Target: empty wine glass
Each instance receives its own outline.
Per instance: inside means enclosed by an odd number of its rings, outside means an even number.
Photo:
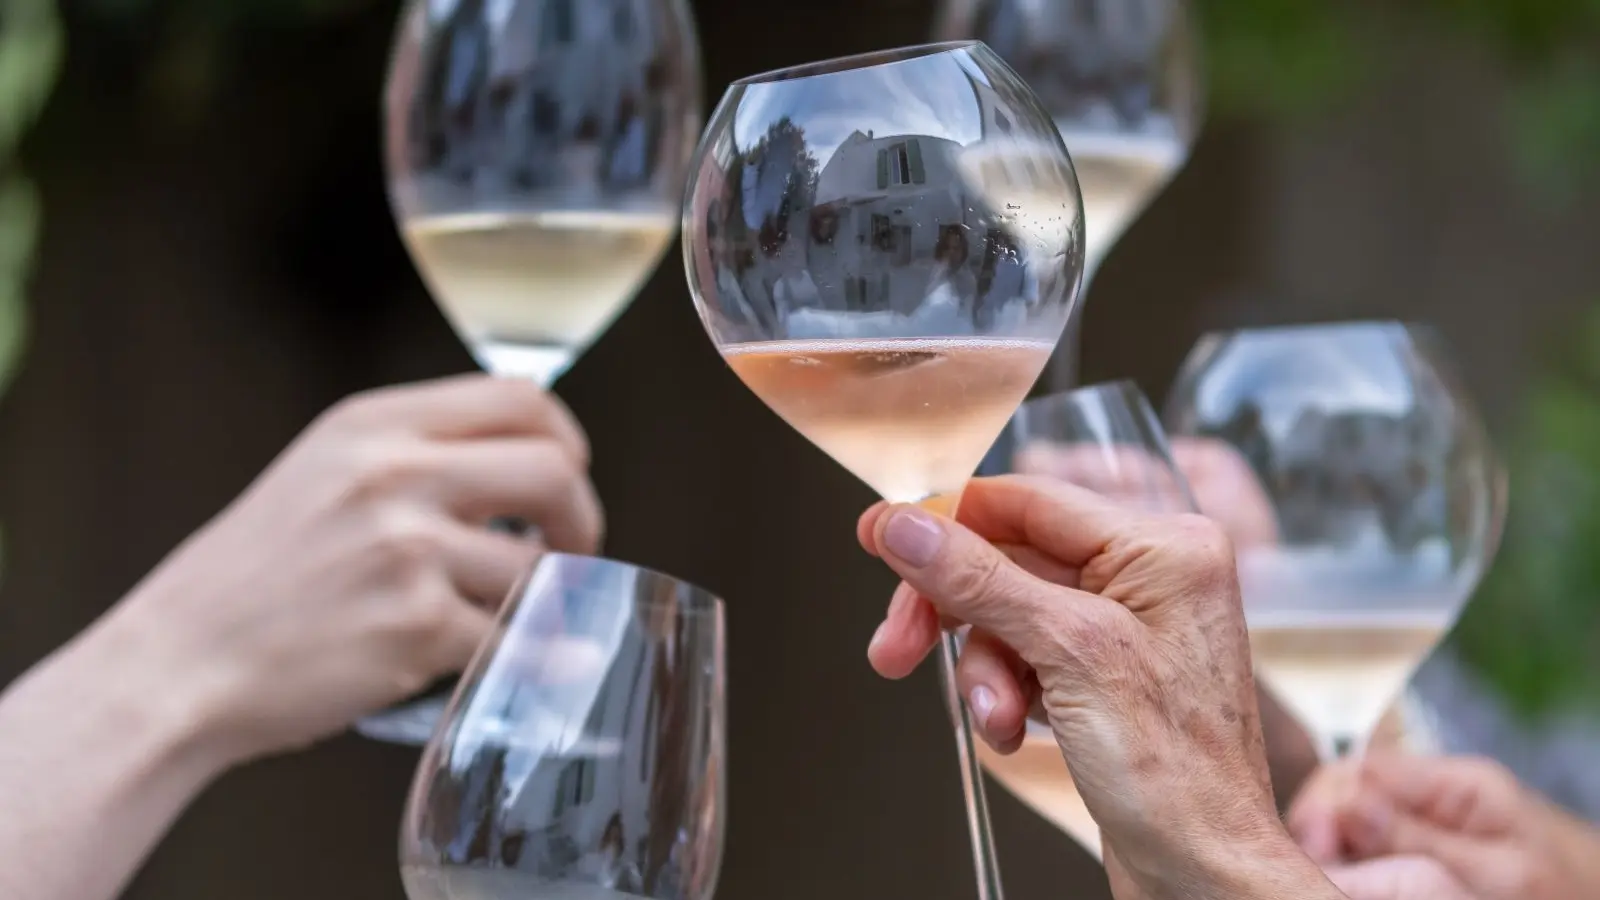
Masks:
[[[403,879],[409,900],[710,900],[717,880],[723,843],[725,778],[724,624],[721,602],[701,589],[662,574],[606,559],[552,554],[544,556],[501,611],[494,632],[468,669],[418,767],[404,817],[399,848]]]
[[[972,38],[984,41],[1031,85],[1061,133],[1076,165],[1085,207],[1085,285],[1122,234],[1186,162],[1204,111],[1195,25],[1184,0],[942,0],[936,24],[936,40]],[[1068,386],[1077,377],[1079,319],[1070,324],[1055,365],[1057,386]]]
[[[1255,498],[1268,507],[1269,530],[1239,546],[1239,572],[1257,672],[1313,734],[1324,761],[1360,750],[1387,708],[1398,700],[1410,676],[1452,626],[1497,550],[1503,492],[1502,475],[1475,406],[1445,361],[1439,340],[1427,329],[1390,322],[1363,322],[1249,330],[1207,337],[1192,351],[1170,398],[1166,422],[1171,434],[1225,442],[1255,475],[1251,489],[1199,502],[1208,515],[1238,515],[1232,507]]]
[[[604,332],[647,282],[676,236],[683,179],[701,122],[701,66],[695,27],[685,0],[410,0],[402,11],[384,101],[386,158],[391,204],[406,247],[447,319],[484,368],[493,374],[530,379],[547,388]],[[439,695],[362,721],[358,730],[377,739],[421,745],[436,726],[444,698]],[[512,520],[497,520],[496,526],[519,533],[526,527]]]
[[[1072,164],[1051,121],[1025,84],[981,42],[959,42],[894,50],[807,65],[743,79],[732,84],[710,120],[684,202],[685,262],[697,309],[713,343],[743,382],[788,423],[889,501],[929,503],[952,511],[967,480],[1046,364],[1072,308],[1082,270],[1082,208]],[[954,690],[952,638],[941,652],[947,694],[957,715],[957,735],[982,900],[1001,897],[967,715]]]
[[[1087,387],[1030,401],[1022,406],[982,467],[985,475],[1015,473],[1049,477],[1085,487],[1129,507],[1154,512],[1191,512],[1195,509],[1187,482],[1175,463],[1159,420],[1142,392],[1133,382],[1123,381]],[[1022,745],[1014,754],[1002,755],[983,744],[977,749],[983,767],[1000,783],[1052,825],[1072,837],[1099,860],[1102,855],[1100,831],[1076,789],[1051,727],[1030,719]]]

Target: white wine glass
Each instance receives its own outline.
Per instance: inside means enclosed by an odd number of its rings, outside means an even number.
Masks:
[[[1386,710],[1399,699],[1412,674],[1454,624],[1498,548],[1504,479],[1479,413],[1446,360],[1439,340],[1429,329],[1392,322],[1356,322],[1248,330],[1206,337],[1191,354],[1169,399],[1166,422],[1171,435],[1222,442],[1242,457],[1255,477],[1254,493],[1270,508],[1271,530],[1239,545],[1239,573],[1257,672],[1311,732],[1323,761],[1360,752]],[[1244,491],[1216,504],[1248,502]]]
[[[410,0],[402,11],[384,100],[385,155],[391,205],[404,242],[443,314],[483,368],[494,374],[552,385],[625,309],[661,262],[677,233],[682,186],[702,120],[701,62],[694,23],[685,0]],[[363,720],[357,729],[373,738],[415,745],[425,743],[437,722],[444,698],[436,696]],[[516,533],[526,529],[513,519],[491,523]]]
[[[739,379],[790,425],[890,502],[923,502],[952,512],[968,479],[1044,368],[1073,307],[1082,270],[1082,206],[1070,158],[1047,114],[1023,82],[981,42],[958,42],[893,50],[806,65],[742,79],[731,86],[710,119],[684,199],[684,247],[689,283],[707,333]],[[955,723],[981,900],[1001,897],[968,714],[953,680],[954,637],[942,641],[941,668]]]
[[[692,146],[701,125],[701,65],[694,23],[684,0],[410,0],[402,14],[384,102],[386,158],[391,204],[407,248],[443,313],[486,371],[551,384],[607,329],[656,269],[676,235],[682,186]]]
[[[1185,164],[1203,117],[1203,92],[1196,25],[1185,0],[942,0],[936,20],[936,40],[977,39],[985,42],[1028,82],[1054,120],[1076,165],[1085,207],[1085,286],[1125,231]],[[1056,387],[1069,387],[1077,378],[1079,318],[1070,323],[1054,368]]]
[[[1090,489],[1125,506],[1151,512],[1190,513],[1196,509],[1187,481],[1175,463],[1162,426],[1143,392],[1133,382],[1119,381],[1046,396],[1022,405],[981,469],[985,475],[1022,474],[1048,477]],[[1097,859],[1102,859],[1101,833],[1073,782],[1052,729],[1045,723],[1029,720],[1025,737],[1017,752],[1004,756],[985,745],[978,746],[979,761],[992,777],[1053,826],[1069,835]]]
[[[711,594],[669,576],[607,559],[551,554],[542,558],[500,611],[494,631],[461,679],[445,720],[426,748],[412,784],[401,830],[400,865],[407,896],[419,900],[710,900],[719,874],[725,827],[725,632],[722,603]]]

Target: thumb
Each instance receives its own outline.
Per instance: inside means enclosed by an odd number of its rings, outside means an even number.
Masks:
[[[881,557],[911,588],[934,605],[943,616],[981,628],[1016,650],[1030,664],[1054,655],[1047,643],[1060,640],[1065,620],[1086,596],[1071,589],[1048,583],[1028,573],[997,548],[961,524],[914,506],[902,505],[890,509],[877,521],[873,540]]]

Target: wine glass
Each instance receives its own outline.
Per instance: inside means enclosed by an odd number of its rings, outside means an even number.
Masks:
[[[701,69],[694,23],[683,0],[411,0],[402,15],[385,97],[387,169],[392,206],[407,248],[444,314],[486,371],[552,384],[629,304],[663,258],[678,229],[678,205],[693,140],[701,125]]]
[[[724,628],[722,602],[703,590],[663,574],[607,559],[551,554],[542,558],[499,614],[495,629],[466,672],[417,769],[404,816],[400,845],[401,873],[409,900],[593,900],[710,900],[717,880],[724,836],[725,753]]]
[[[1144,394],[1133,382],[1119,381],[1048,396],[1023,404],[981,469],[985,475],[1015,473],[1049,477],[1082,486],[1127,506],[1153,512],[1193,512],[1195,508],[1187,482],[1175,464],[1162,426]],[[1101,832],[1076,789],[1051,727],[1030,719],[1022,745],[1014,754],[1002,755],[983,744],[978,747],[979,760],[992,777],[1052,825],[1075,839],[1097,859],[1102,859]]]
[[[1452,626],[1497,550],[1503,504],[1502,476],[1481,419],[1430,330],[1393,322],[1359,322],[1249,330],[1206,337],[1192,352],[1171,395],[1166,419],[1170,434],[1224,442],[1245,462],[1256,480],[1250,491],[1212,501],[1217,506],[1249,502],[1248,493],[1270,507],[1271,531],[1239,546],[1239,572],[1257,672],[1313,734],[1323,761],[1360,751],[1386,709],[1399,698],[1412,674]]]
[[[793,427],[890,502],[922,502],[952,512],[967,480],[1043,369],[1073,306],[1082,269],[1082,208],[1072,164],[1050,119],[1026,85],[982,43],[957,42],[899,49],[800,66],[735,81],[711,117],[685,197],[684,249],[689,281],[702,322],[725,360],[750,389]],[[953,637],[941,642],[944,686],[957,720],[957,740],[982,900],[1001,897],[968,715],[955,693]]]
[[[611,325],[656,270],[679,228],[678,205],[701,115],[701,65],[694,23],[684,0],[410,0],[402,12],[384,100],[386,160],[391,204],[406,247],[445,316],[483,368],[497,375],[530,379],[547,388]],[[365,719],[357,728],[372,738],[419,745],[428,740],[443,706],[442,695]],[[494,526],[520,533],[526,526],[507,518]]]
[[[1184,0],[942,0],[935,26],[938,41],[972,38],[986,42],[1032,86],[1061,133],[1076,165],[1085,207],[1085,285],[1124,232],[1186,162],[1204,113],[1195,24]],[[1056,363],[1057,379],[1065,387],[1077,379],[1079,319],[1073,319]]]

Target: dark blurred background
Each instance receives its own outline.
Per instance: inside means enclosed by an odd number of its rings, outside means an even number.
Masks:
[[[331,401],[360,388],[466,370],[473,365],[425,294],[390,223],[380,168],[378,98],[397,4],[391,0],[78,0],[0,0],[0,136],[0,343],[18,363],[0,410],[0,517],[6,533],[0,605],[0,679],[10,679],[99,615],[175,544],[233,497],[296,432]],[[1600,521],[1600,332],[1589,324],[1599,293],[1600,70],[1596,5],[1585,0],[1479,0],[1473,3],[1216,0],[1202,4],[1213,96],[1210,120],[1190,165],[1102,267],[1087,306],[1084,379],[1134,376],[1158,400],[1192,342],[1210,328],[1335,318],[1396,317],[1436,322],[1453,345],[1513,464],[1514,523],[1501,564],[1457,638],[1457,655],[1527,726],[1600,708],[1596,683]],[[638,302],[558,387],[590,431],[611,527],[607,553],[682,575],[729,599],[731,642],[731,827],[720,897],[786,900],[823,896],[970,897],[971,863],[943,713],[930,672],[897,686],[873,677],[862,655],[892,580],[855,548],[851,523],[872,496],[768,412],[726,371],[696,321],[673,255]],[[394,836],[416,752],[350,737],[228,776],[182,822],[131,891],[134,898],[400,899]],[[730,79],[776,66],[925,40],[933,3],[910,0],[698,0],[710,103]],[[1105,897],[1099,866],[998,788],[992,790],[1006,883],[1013,896]],[[1542,476],[1561,460],[1559,485]]]

